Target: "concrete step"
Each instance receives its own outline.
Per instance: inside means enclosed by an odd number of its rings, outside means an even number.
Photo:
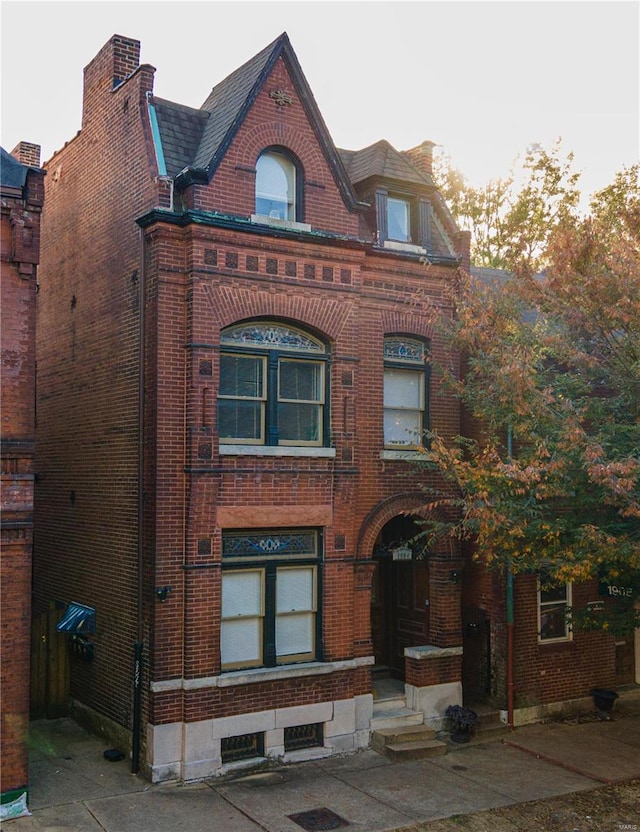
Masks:
[[[370,721],[370,727],[372,731],[377,731],[382,729],[391,728],[398,729],[412,725],[421,725],[424,721],[423,713],[414,711],[406,707],[395,707],[379,709],[374,705],[373,715]]]
[[[508,726],[500,721],[492,721],[486,722],[483,718],[475,727],[472,737],[472,742],[486,741],[500,738],[509,732]]]
[[[377,750],[382,748],[386,745],[433,740],[435,739],[435,730],[422,724],[412,724],[404,726],[385,728],[373,731],[371,738],[371,746]]]
[[[401,707],[406,707],[406,695],[392,695],[374,699],[373,708],[375,712],[393,709],[397,709]]]
[[[427,740],[392,743],[383,747],[380,751],[393,760],[399,761],[423,759],[448,753],[447,752],[448,748],[447,743],[432,739]]]

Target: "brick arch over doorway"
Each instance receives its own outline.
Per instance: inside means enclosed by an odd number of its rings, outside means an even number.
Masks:
[[[358,538],[356,553],[357,560],[366,560],[371,559],[375,542],[384,526],[394,518],[403,515],[426,520],[434,518],[441,522],[444,518],[440,511],[430,509],[425,504],[424,494],[420,492],[408,492],[395,495],[380,502],[372,509],[363,521]],[[433,547],[432,554],[458,562],[459,556],[452,540],[440,540]]]
[[[357,554],[360,564],[369,564],[371,640],[376,674],[385,673],[399,679],[422,678],[427,671],[430,679],[434,671],[442,662],[421,662],[420,657],[424,654],[430,656],[441,648],[459,647],[461,643],[460,586],[457,576],[461,573],[462,562],[453,541],[444,538],[431,547],[425,556],[414,549],[413,556],[397,558],[390,548],[392,537],[400,531],[399,537],[409,541],[416,533],[416,523],[432,518],[443,519],[442,514],[434,512],[426,506],[422,492],[406,492],[384,500],[369,513],[362,526],[358,541]],[[459,678],[459,658],[456,654],[455,678]],[[449,668],[445,668],[447,677],[441,681],[449,681]]]

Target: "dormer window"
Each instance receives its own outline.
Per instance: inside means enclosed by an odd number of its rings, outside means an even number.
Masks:
[[[285,154],[271,150],[261,154],[257,162],[256,193],[256,214],[278,220],[296,221],[296,170],[292,161]]]
[[[385,187],[379,187],[376,191],[376,213],[378,238],[380,245],[398,250],[419,253],[419,248],[428,248],[431,243],[431,235],[430,222],[431,206],[429,200],[425,197],[406,193],[390,192]]]
[[[387,211],[388,239],[401,242],[411,242],[410,204],[407,200],[389,196],[387,199]]]

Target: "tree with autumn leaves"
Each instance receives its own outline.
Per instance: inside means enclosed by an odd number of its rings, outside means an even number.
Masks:
[[[557,205],[560,179],[550,175],[548,181],[555,183],[548,195],[554,209],[541,207],[546,185],[533,197],[533,185],[516,205],[528,204],[546,226],[533,233],[534,217],[527,214],[511,226],[509,244],[503,237],[500,264],[510,269],[478,280],[461,272],[456,292],[457,317],[446,323],[433,311],[452,347],[464,357],[465,371],[461,378],[441,367],[446,389],[459,397],[474,429],[453,440],[431,432],[424,463],[439,470],[448,486],[427,496],[430,507],[454,508],[456,519],[428,525],[425,536],[449,535],[474,542],[474,550],[488,567],[508,567],[513,574],[543,571],[556,581],[578,581],[596,577],[629,590],[629,600],[619,608],[623,618],[614,624],[608,619],[583,620],[583,626],[612,626],[623,632],[640,623],[633,613],[633,595],[638,596],[640,558],[640,165],[619,172],[612,184],[593,197],[588,217],[578,216],[573,191],[562,207]]]

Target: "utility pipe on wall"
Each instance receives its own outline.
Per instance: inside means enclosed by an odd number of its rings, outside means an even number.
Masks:
[[[144,535],[143,531],[144,513],[144,421],[145,399],[145,311],[146,289],[144,241],[144,230],[139,228],[140,250],[140,260],[138,286],[139,292],[139,336],[138,373],[138,445],[137,520],[138,524],[137,545],[137,639],[134,645],[133,708],[132,753],[131,770],[135,775],[139,770],[141,723],[144,624],[143,603],[143,549]]]
[[[506,570],[506,617],[507,639],[507,721],[510,729],[514,730],[514,592],[513,575],[510,562],[508,560]],[[512,459],[512,429],[510,424],[507,429],[507,450],[509,459]]]

